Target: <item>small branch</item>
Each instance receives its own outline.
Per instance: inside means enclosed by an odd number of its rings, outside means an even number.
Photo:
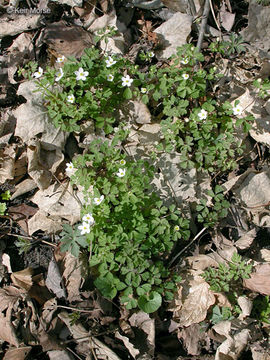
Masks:
[[[186,249],[192,245],[202,234],[207,228],[205,226],[194,238],[190,243],[189,241],[189,244],[183,249],[170,261],[169,266],[170,267],[174,262],[182,253],[186,251]]]
[[[204,10],[203,13],[202,18],[199,35],[197,43],[197,48],[200,52],[201,49],[204,36],[206,28],[208,17],[210,9],[210,0],[205,0]]]

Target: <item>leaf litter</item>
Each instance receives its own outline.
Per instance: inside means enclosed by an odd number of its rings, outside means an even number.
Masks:
[[[234,205],[247,229],[238,229],[237,234],[233,233],[233,224],[223,224],[227,234],[206,233],[211,240],[207,247],[199,243],[195,250],[182,258],[181,264],[176,271],[183,277],[173,301],[162,310],[167,314],[150,316],[140,311],[136,313],[120,309],[121,317],[113,309],[114,304],[82,290],[92,285],[84,269],[84,259],[78,259],[68,253],[60,255],[57,248],[47,268],[37,271],[31,267],[13,272],[9,266],[10,283],[3,277],[0,292],[0,339],[9,345],[4,356],[5,360],[25,359],[39,344],[50,359],[74,359],[74,354],[89,359],[103,359],[118,360],[132,357],[136,359],[169,358],[159,351],[158,339],[160,335],[157,323],[161,322],[169,335],[178,339],[177,354],[173,359],[181,358],[179,349],[186,352],[186,358],[200,358],[202,352],[208,352],[217,360],[241,359],[249,348],[254,360],[269,359],[269,354],[264,340],[269,338],[269,332],[258,338],[258,325],[252,317],[252,301],[254,297],[270,295],[269,284],[269,252],[268,245],[263,248],[258,237],[258,227],[268,228],[270,223],[268,209],[270,198],[268,193],[269,177],[267,165],[255,170],[253,164],[240,175],[233,174],[226,187],[237,200]],[[33,81],[18,83],[17,95],[24,98],[24,102],[6,114],[5,124],[15,122],[15,128],[7,135],[0,127],[2,139],[11,143],[1,149],[0,184],[8,184],[13,189],[12,200],[16,202],[9,208],[10,219],[16,224],[19,235],[44,232],[52,235],[50,241],[62,229],[63,219],[71,225],[80,220],[80,202],[84,201],[80,190],[74,190],[64,178],[62,169],[65,161],[64,151],[68,135],[52,127],[46,114],[42,97],[33,91],[35,86]],[[93,37],[91,32],[111,24],[119,26],[120,34],[102,47],[108,51],[121,54],[125,51],[129,24],[119,23],[115,4],[110,1],[94,1],[82,10],[82,2],[68,0],[66,14],[77,12],[81,18],[68,26],[64,20],[45,24],[41,34],[34,29],[41,29],[41,15],[29,16],[4,15],[1,19],[1,38],[17,36],[7,50],[8,82],[16,85],[16,69],[28,59],[33,59],[35,50],[42,58],[42,47],[47,46],[52,63],[58,55],[71,55],[80,56],[85,48],[92,44]],[[244,279],[245,295],[236,297],[241,312],[231,320],[223,320],[211,327],[211,315],[215,307],[232,309],[232,304],[227,295],[213,291],[202,276],[204,270],[210,267],[217,269],[221,263],[229,264],[233,254],[237,251],[248,259],[253,259],[257,243],[261,261],[254,264],[254,270],[248,279]],[[157,57],[165,59],[175,52],[176,47],[186,42],[191,32],[192,17],[185,4],[164,0],[164,5],[176,13],[171,18],[156,26],[153,18],[147,19],[139,9],[133,11],[130,19],[140,11],[142,15],[137,24],[143,40],[158,46]],[[241,58],[236,67],[223,59],[219,66],[228,70],[226,77],[231,88],[232,101],[239,100],[256,118],[256,126],[248,133],[257,143],[257,147],[269,146],[269,108],[268,103],[261,101],[254,103],[254,94],[248,89],[238,88],[235,80],[248,83],[252,77],[250,63]],[[179,172],[176,160],[160,157],[156,163],[160,169],[161,178],[155,185],[165,198],[170,198],[173,190],[175,199],[189,207],[208,191],[210,180],[205,178],[205,184],[193,168],[191,172]],[[159,141],[159,124],[153,123],[147,106],[140,103],[133,103],[134,114],[130,114],[133,124],[133,152],[135,156],[152,148],[155,141]],[[270,10],[250,2],[247,27],[243,32],[244,39],[249,40],[253,46],[264,51],[268,49],[264,34],[270,21],[265,24],[263,16]],[[235,24],[235,14],[232,10],[230,1],[226,1],[221,8],[213,9],[218,13],[221,26],[229,32]],[[267,61],[258,55],[259,60],[252,58],[253,66],[258,66],[257,61],[264,63],[262,67],[267,75]],[[13,135],[22,143],[22,148],[10,141]],[[12,216],[12,212],[23,213],[24,219]],[[143,10],[142,1],[138,1],[138,8]],[[153,9],[152,14],[159,14],[159,9]],[[168,180],[172,186],[163,186]],[[71,338],[74,346],[68,347]],[[265,113],[261,110],[265,104]]]

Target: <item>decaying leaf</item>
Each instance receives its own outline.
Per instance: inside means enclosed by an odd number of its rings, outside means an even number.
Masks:
[[[50,360],[73,360],[75,359],[73,355],[66,350],[51,350],[47,352],[48,357],[49,355]]]
[[[101,359],[108,360],[121,360],[115,353],[104,344],[96,338],[94,337],[88,332],[86,330],[81,324],[71,324],[70,322],[70,318],[68,313],[64,311],[62,311],[58,316],[66,325],[70,331],[72,335],[75,340],[78,339],[79,342],[87,342],[88,352],[93,351],[95,351],[96,357]]]
[[[51,217],[48,213],[42,210],[38,210],[35,215],[31,217],[28,222],[28,230],[30,235],[39,230],[41,230],[47,233],[48,234],[54,234],[58,232],[62,229],[61,220],[59,216],[55,216]]]
[[[200,354],[201,346],[201,341],[205,339],[206,335],[205,333],[201,331],[201,326],[198,324],[193,324],[189,326],[189,327],[181,329],[178,330],[177,335],[178,339],[183,341],[184,346],[188,354],[193,355],[198,355]]]
[[[227,338],[218,348],[215,356],[215,360],[237,360],[248,343],[250,338],[250,331],[247,329],[243,329],[234,336],[232,337]]]
[[[134,346],[130,341],[128,337],[121,335],[118,331],[115,333],[115,337],[118,339],[122,340],[125,346],[133,358],[136,359],[137,355],[139,355],[140,351],[134,347]]]
[[[48,268],[48,271],[46,281],[46,285],[50,291],[51,291],[55,294],[57,298],[66,298],[66,292],[62,285],[62,276],[60,272],[59,268],[54,258],[50,261]]]
[[[176,48],[186,43],[187,38],[190,33],[191,29],[192,21],[192,16],[178,12],[172,16],[172,17],[157,28],[157,29],[153,32],[157,34],[161,44],[165,49],[156,53],[158,57],[165,58],[169,58],[171,55],[176,53]]]
[[[210,289],[209,284],[200,276],[201,272],[190,270],[189,276],[184,284],[181,285],[183,286],[182,293],[182,306],[179,311],[177,307],[173,314],[174,321],[179,322],[183,326],[189,326],[192,324],[196,324],[202,321],[206,318],[208,308],[215,303],[215,297],[213,293]],[[175,300],[177,301],[177,295]]]
[[[25,347],[21,347],[13,349],[8,349],[4,356],[3,360],[25,360],[27,357],[32,348],[31,346],[23,346]]]
[[[242,235],[240,239],[238,239],[235,243],[235,245],[237,248],[242,250],[250,247],[250,246],[253,242],[256,236],[257,231],[256,230],[255,228],[245,233],[247,234]]]
[[[245,318],[248,316],[250,316],[253,304],[252,300],[251,300],[244,296],[239,296],[241,297],[238,297],[237,301],[242,311],[243,312],[239,315],[239,319],[243,320]]]
[[[93,45],[92,36],[89,32],[78,26],[67,26],[64,21],[60,21],[47,25],[44,31],[42,41],[48,45],[49,49],[61,55],[67,56],[71,56],[80,57],[83,53],[85,48],[89,48]]]
[[[18,310],[19,300],[22,300],[22,292],[14,286],[8,286],[0,290],[0,311],[1,309],[0,316],[0,339],[9,343],[14,346],[19,347],[19,341],[16,334],[16,329],[12,322],[12,314],[14,310],[15,314]],[[5,314],[2,312],[6,310]]]
[[[77,258],[70,253],[66,253],[64,260],[64,268],[63,277],[65,282],[65,286],[67,291],[68,299],[71,302],[80,299],[80,288],[83,282],[82,274],[81,273],[81,269],[82,265],[78,258]]]
[[[15,14],[9,14],[11,15],[7,15],[1,16],[0,25],[0,39],[1,39],[5,36],[11,36],[22,33],[22,32],[37,28],[41,25],[40,23],[41,15],[29,14],[25,14],[22,16]]]
[[[257,265],[255,268],[255,272],[253,272],[250,276],[250,278],[246,279],[243,280],[243,286],[253,291],[258,292],[265,295],[270,295],[270,284],[269,280],[270,276],[270,265],[268,262],[267,264]]]
[[[146,345],[148,349],[147,353],[150,355],[154,356],[155,344],[155,320],[150,318],[149,314],[146,313],[142,311],[133,314],[129,319],[129,321],[132,327],[136,327],[144,331],[147,336],[147,345]]]
[[[72,224],[77,223],[80,219],[80,210],[81,208],[80,201],[83,202],[83,193],[74,191],[72,187],[69,183],[65,184],[53,184],[46,189],[44,191],[40,190],[32,197],[31,201],[38,205],[40,210],[42,210],[55,220],[58,219],[60,220],[61,217],[67,220]]]
[[[16,150],[15,152],[16,147],[14,145],[10,145],[8,144],[4,149],[0,149],[0,157],[2,161],[1,160],[0,167],[0,182],[1,184],[5,183],[6,180],[10,180],[14,178],[15,168],[15,164]]]

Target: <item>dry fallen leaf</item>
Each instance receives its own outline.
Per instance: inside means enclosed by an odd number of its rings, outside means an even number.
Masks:
[[[45,283],[46,283],[47,288],[55,294],[57,298],[66,298],[66,292],[62,285],[62,276],[59,269],[58,265],[54,259],[53,257],[48,266],[48,271]]]
[[[270,284],[269,280],[270,276],[270,264],[266,263],[268,264],[264,264],[255,266],[255,272],[253,272],[250,276],[250,278],[246,279],[243,280],[243,286],[253,291],[258,292],[265,295],[270,295]]]
[[[218,348],[215,356],[215,360],[236,360],[238,359],[248,343],[250,339],[250,331],[247,329],[243,329],[242,331],[237,333],[234,337],[230,337],[225,340]]]
[[[64,311],[63,311],[57,315],[66,325],[70,331],[72,335],[75,340],[78,339],[78,343],[87,342],[88,348],[88,352],[93,351],[95,351],[96,356],[98,359],[111,360],[121,360],[115,353],[104,344],[96,338],[90,335],[90,333],[79,323],[75,324],[71,324],[70,322],[70,318],[68,313]]]
[[[251,300],[244,296],[239,296],[241,297],[238,297],[237,301],[242,311],[243,312],[239,315],[239,319],[243,320],[245,317],[250,316],[253,304],[252,300]]]
[[[6,351],[5,356],[4,356],[3,360],[25,360],[28,356],[28,355],[32,348],[31,346],[24,346],[26,347],[22,347],[13,349],[12,348]]]
[[[202,321],[206,318],[207,312],[209,307],[215,303],[215,297],[213,293],[210,289],[209,284],[200,276],[201,272],[191,271],[189,273],[189,277],[183,285],[182,294],[182,300],[183,304],[179,311],[177,307],[173,314],[173,320],[179,322],[181,326],[189,326],[198,323]]]
[[[129,321],[132,327],[136,327],[143,330],[147,336],[147,342],[146,346],[148,349],[147,353],[150,355],[154,356],[155,344],[155,320],[151,318],[150,317],[149,315],[142,311],[133,314],[129,319]]]
[[[242,250],[250,247],[250,246],[253,242],[256,236],[257,231],[256,230],[255,228],[242,235],[235,243],[235,245],[237,248]]]
[[[177,336],[179,340],[183,341],[184,346],[188,354],[193,355],[199,355],[200,353],[202,340],[204,340],[206,336],[205,332],[201,332],[201,326],[198,324],[193,324],[189,326],[189,327],[181,329],[178,330]]]
[[[81,269],[82,265],[78,258],[77,258],[70,253],[66,253],[64,260],[64,266],[63,277],[65,282],[65,286],[67,291],[68,299],[71,302],[76,300],[80,300],[80,287],[82,286],[83,280],[81,272]]]
[[[120,334],[118,331],[116,331],[115,336],[117,339],[122,340],[125,346],[133,358],[136,359],[137,355],[139,355],[140,351],[134,347],[135,346],[131,343],[129,338]]]

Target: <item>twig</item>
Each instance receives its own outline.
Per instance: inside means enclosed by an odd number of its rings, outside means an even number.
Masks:
[[[91,313],[94,311],[92,310],[81,309],[77,308],[68,306],[58,305],[57,304],[57,308],[61,308],[74,311],[87,313]]]
[[[199,35],[197,43],[197,48],[200,52],[201,49],[204,36],[206,28],[207,22],[208,17],[210,9],[210,4],[209,0],[205,0],[204,10],[203,13],[202,18]]]
[[[194,243],[201,235],[207,228],[205,226],[194,238],[190,243],[189,241],[189,244],[183,249],[170,261],[169,266],[170,267],[174,262],[182,253],[186,251],[186,249]]]
[[[215,14],[212,3],[212,0],[209,0],[211,11],[212,15],[217,26],[219,30],[220,32],[221,30],[221,29],[217,20]]]

